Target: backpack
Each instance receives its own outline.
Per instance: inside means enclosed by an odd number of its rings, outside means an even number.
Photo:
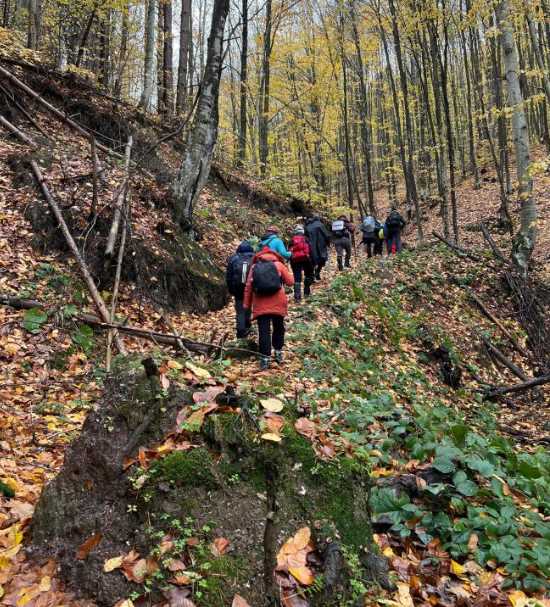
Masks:
[[[402,226],[403,220],[399,212],[397,211],[392,211],[388,217],[386,223],[387,228],[391,231],[399,230]]]
[[[366,234],[372,235],[376,228],[376,223],[374,217],[370,216],[367,216],[363,221],[363,232]]]
[[[258,295],[275,295],[282,287],[282,280],[276,265],[273,261],[259,259],[253,266],[252,285],[254,292]]]
[[[331,229],[333,234],[336,238],[341,238],[347,235],[347,232],[345,228],[345,222],[342,220],[336,220],[332,222],[332,225]]]
[[[290,249],[292,253],[292,261],[303,261],[309,258],[310,254],[310,246],[305,236],[301,235],[293,236]]]
[[[231,265],[230,272],[229,290],[232,295],[243,294],[251,264],[251,262],[253,255],[251,252],[246,254],[237,254]]]

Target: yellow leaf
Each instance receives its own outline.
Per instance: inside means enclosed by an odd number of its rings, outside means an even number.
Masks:
[[[181,364],[178,362],[174,360],[168,360],[167,363],[166,363],[169,368],[179,370],[183,368]]]
[[[460,578],[465,578],[465,574],[466,570],[464,566],[453,560],[451,560],[450,569],[452,573],[456,576]]]
[[[194,375],[200,379],[208,379],[212,376],[211,375],[207,370],[197,366],[192,363],[188,361],[186,361],[185,365],[187,369],[189,369]]]
[[[289,567],[288,572],[301,584],[307,586],[313,584],[314,580],[314,576],[311,570],[308,567],[305,566],[301,567]]]
[[[508,595],[508,598],[513,607],[526,607],[528,604],[528,598],[525,593],[520,590],[515,590]]]
[[[122,556],[114,557],[105,561],[104,566],[103,568],[104,572],[112,572],[112,571],[121,567],[123,560],[124,557],[121,555]]]
[[[38,592],[49,592],[51,588],[51,577],[49,576],[43,576],[41,579],[38,590],[40,591]]]
[[[390,546],[387,546],[387,547],[383,549],[383,555],[388,558],[391,558],[396,555],[395,554]]]
[[[271,412],[277,413],[283,410],[284,406],[282,402],[279,399],[273,398],[266,399],[260,400],[260,404],[261,404],[263,408]]]
[[[277,434],[273,433],[265,433],[261,435],[262,439],[274,442],[281,442],[282,440],[281,436]]]
[[[309,527],[303,527],[297,531],[293,538],[293,543],[297,551],[298,550],[302,550],[307,546],[310,541],[311,537],[311,531]]]

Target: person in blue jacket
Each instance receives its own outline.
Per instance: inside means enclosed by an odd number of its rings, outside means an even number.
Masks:
[[[260,240],[260,250],[265,247],[278,254],[286,260],[290,259],[292,255],[286,248],[281,238],[278,235],[280,230],[275,226],[271,226],[267,228],[266,233]]]

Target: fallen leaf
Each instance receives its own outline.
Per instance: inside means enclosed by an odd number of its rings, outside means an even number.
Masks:
[[[123,559],[123,555],[115,557],[105,560],[103,570],[107,573],[119,568],[122,566]]]
[[[468,543],[468,550],[471,552],[475,551],[477,547],[479,539],[477,534],[473,533],[472,533],[469,538]]]
[[[307,586],[313,584],[315,578],[311,570],[307,566],[303,566],[297,568],[289,567],[289,573],[301,584]]]
[[[83,543],[80,547],[77,552],[76,558],[79,560],[83,560],[87,558],[88,554],[99,544],[102,538],[102,533],[95,533]]]
[[[187,575],[183,573],[182,574],[178,574],[171,579],[170,582],[175,584],[179,586],[186,586],[191,584],[192,583],[192,579]]]
[[[414,607],[414,603],[410,593],[409,586],[407,583],[401,582],[397,582],[397,592],[395,597],[400,607]]]
[[[227,550],[230,544],[229,540],[223,537],[219,537],[214,540],[210,547],[211,552],[214,556],[218,557],[224,554]]]
[[[465,575],[466,570],[464,566],[453,560],[451,560],[450,567],[450,569],[451,573],[458,577],[462,579],[468,579]]]
[[[134,604],[131,599],[122,599],[115,604],[114,607],[134,607]]]
[[[528,604],[528,598],[525,593],[520,590],[515,590],[508,595],[508,599],[512,605],[512,607],[526,607]]]
[[[188,369],[199,379],[208,379],[212,376],[207,370],[202,368],[195,365],[189,361],[186,361],[185,366]]]
[[[264,440],[275,442],[280,442],[282,441],[282,437],[278,434],[272,433],[265,433],[260,436]]]
[[[177,559],[171,559],[167,567],[169,571],[174,572],[181,571],[185,570],[185,565],[181,560]]]
[[[295,422],[294,426],[297,432],[302,435],[308,438],[313,439],[316,435],[317,431],[315,423],[305,417],[301,417]]]
[[[274,398],[264,399],[260,400],[261,406],[268,411],[272,412],[277,413],[283,410],[284,406],[282,402],[278,399]]]

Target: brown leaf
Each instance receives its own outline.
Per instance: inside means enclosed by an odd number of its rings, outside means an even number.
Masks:
[[[237,594],[236,594],[233,599],[231,607],[250,607],[249,603],[241,596]]]
[[[311,570],[306,565],[301,567],[289,567],[289,573],[301,584],[307,586],[311,585],[314,581],[314,576]]]
[[[210,547],[211,552],[214,556],[218,557],[224,554],[227,550],[229,546],[230,542],[226,538],[220,537],[221,538],[216,538],[213,542]]]
[[[82,544],[79,548],[77,552],[76,558],[79,560],[83,560],[87,558],[88,554],[98,545],[102,538],[102,533],[95,533]]]
[[[297,432],[302,435],[308,438],[312,439],[316,436],[317,432],[316,426],[314,422],[305,417],[301,417],[295,422],[294,426]]]
[[[172,572],[180,571],[185,570],[185,565],[181,560],[177,559],[171,559],[168,565],[168,570]]]

